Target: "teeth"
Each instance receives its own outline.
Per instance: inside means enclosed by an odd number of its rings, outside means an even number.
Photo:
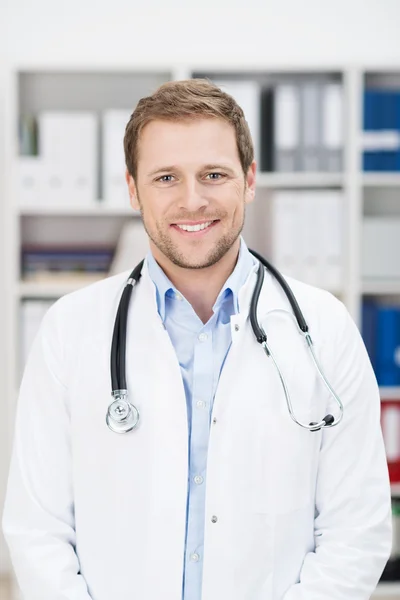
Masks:
[[[208,227],[213,223],[213,221],[209,221],[211,222],[208,222],[196,225],[176,225],[181,229],[186,231],[193,232],[203,230]]]

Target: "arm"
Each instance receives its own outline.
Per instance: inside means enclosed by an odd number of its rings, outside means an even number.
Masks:
[[[17,407],[13,447],[2,524],[4,535],[8,545],[15,574],[25,600],[91,600],[85,580],[81,574],[78,558],[75,552],[74,505],[71,468],[71,445],[66,385],[62,382],[64,360],[55,317],[57,306],[53,306],[44,318],[39,333],[34,342],[24,374]]]
[[[338,332],[330,359],[332,368],[326,369],[330,383],[344,404],[344,417],[340,424],[323,432],[320,453],[316,495],[315,542],[315,551],[306,555],[300,575],[300,582],[290,587],[282,600],[368,600],[376,586],[390,554],[391,544],[391,502],[387,463],[380,425],[380,398],[375,377],[359,331],[342,304],[335,301],[336,309],[331,312],[332,321]],[[333,402],[328,412],[336,409]]]

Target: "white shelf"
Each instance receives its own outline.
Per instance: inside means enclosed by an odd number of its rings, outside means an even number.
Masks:
[[[371,600],[382,600],[386,598],[390,598],[400,600],[400,582],[386,582],[384,583],[380,583],[371,598]]]
[[[400,279],[386,280],[378,280],[372,279],[370,280],[364,280],[362,283],[362,293],[365,294],[387,295],[396,294],[400,294]]]
[[[382,386],[379,388],[381,400],[382,401],[394,399],[399,399],[400,401],[400,387]]]
[[[362,178],[362,182],[365,187],[400,187],[400,173],[376,172],[372,172],[368,173],[364,173]]]
[[[130,206],[128,200],[126,206],[115,206],[103,204],[101,201],[97,201],[89,206],[65,205],[55,205],[47,204],[32,206],[22,206],[17,208],[18,213],[23,216],[95,216],[126,216],[137,217],[141,214],[137,211],[134,211]]]
[[[317,187],[341,187],[344,183],[344,175],[341,173],[304,173],[300,172],[290,173],[280,173],[274,172],[268,173],[258,173],[256,181],[258,186],[261,188],[287,188],[308,187],[312,188]]]

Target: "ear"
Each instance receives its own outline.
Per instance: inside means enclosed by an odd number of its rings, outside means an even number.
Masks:
[[[135,182],[132,176],[126,168],[125,178],[128,186],[130,201],[131,206],[135,210],[140,210],[140,206],[138,200],[137,192]]]
[[[249,203],[253,201],[255,196],[256,186],[256,171],[257,165],[254,159],[248,170],[246,177],[245,203]]]

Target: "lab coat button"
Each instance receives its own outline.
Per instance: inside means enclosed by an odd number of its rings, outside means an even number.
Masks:
[[[190,555],[190,560],[193,562],[198,562],[199,558],[200,558],[198,554],[196,553],[194,553]]]
[[[217,422],[217,420],[214,416],[212,423],[213,421],[213,424],[216,424]]]
[[[212,516],[211,520],[212,522],[213,523],[217,523],[218,520],[217,516]]]
[[[240,326],[237,324],[236,323],[234,328],[237,333],[240,329]]]

